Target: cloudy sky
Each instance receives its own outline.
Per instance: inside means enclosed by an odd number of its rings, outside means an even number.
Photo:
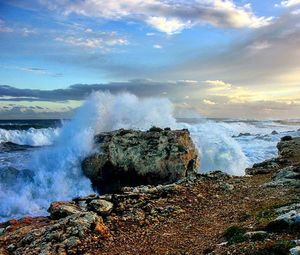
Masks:
[[[118,0],[114,1],[100,0],[0,0],[0,118],[54,118],[71,117],[72,113],[92,91],[101,90],[114,93],[129,91],[141,97],[167,97],[175,104],[177,117],[199,115],[211,117],[249,118],[300,118],[300,0]]]

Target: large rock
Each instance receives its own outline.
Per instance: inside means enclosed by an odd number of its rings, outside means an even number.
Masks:
[[[95,144],[99,152],[85,159],[82,164],[83,171],[91,180],[95,189],[101,192],[112,192],[119,191],[123,186],[155,185],[165,183],[172,183],[197,171],[199,167],[199,158],[198,153],[192,141],[188,130],[178,130],[172,131],[168,129],[163,130],[158,128],[153,128],[148,131],[120,130],[112,132],[100,134],[95,137]]]
[[[300,163],[300,137],[293,137],[295,138],[289,137],[291,139],[287,139],[287,137],[285,137],[278,143],[277,147],[279,152],[279,158],[282,158],[288,160],[293,164]]]

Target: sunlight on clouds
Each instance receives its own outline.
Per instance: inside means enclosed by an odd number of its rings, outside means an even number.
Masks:
[[[169,1],[159,0],[147,0],[143,1],[139,0],[102,1],[91,0],[81,1],[75,1],[67,0],[63,1],[55,0],[53,1],[45,0],[39,3],[53,11],[57,11],[66,15],[75,14],[90,17],[98,17],[109,20],[137,20],[148,24],[159,31],[169,34],[179,33],[184,29],[197,25],[204,25],[209,24],[218,27],[243,28],[245,27],[252,28],[257,28],[268,25],[272,22],[273,17],[257,16],[252,10],[251,5],[247,4],[243,6],[239,6],[232,0],[199,0],[188,2],[180,0]]]
[[[203,102],[204,104],[211,105],[215,105],[216,103],[210,100],[206,99],[204,99]]]
[[[187,28],[191,26],[191,24],[189,21],[185,23],[176,18],[170,18],[168,19],[164,17],[149,17],[147,21],[147,23],[159,30],[159,31],[164,32],[170,35],[177,33],[178,33],[185,28]]]

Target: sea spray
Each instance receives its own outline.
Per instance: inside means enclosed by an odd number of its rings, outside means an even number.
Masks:
[[[176,127],[176,122],[172,114],[173,109],[172,105],[168,99],[160,98],[152,98],[140,99],[131,94],[125,93],[114,95],[108,93],[96,92],[91,95],[77,112],[72,121],[64,123],[63,127],[53,141],[53,145],[35,152],[32,158],[25,167],[32,171],[32,180],[17,178],[14,183],[10,186],[5,185],[5,180],[0,180],[0,221],[13,217],[19,217],[27,214],[34,215],[38,215],[45,214],[50,202],[57,200],[68,200],[76,196],[90,194],[92,191],[89,179],[83,176],[81,169],[81,161],[93,151],[93,138],[96,133],[124,128],[140,129],[145,130],[152,126],[167,127]]]
[[[101,132],[116,130],[120,128],[146,130],[153,126],[163,127],[170,127],[174,129],[188,128],[194,142],[202,155],[200,172],[212,170],[222,170],[232,174],[242,175],[246,166],[249,164],[237,140],[231,137],[231,133],[219,123],[204,119],[199,123],[190,124],[184,123],[177,123],[174,117],[172,103],[166,98],[145,98],[141,99],[129,93],[123,93],[115,95],[103,92],[95,92],[90,95],[83,105],[79,108],[71,121],[64,122],[62,128],[53,130],[49,129],[52,135],[44,135],[50,139],[41,139],[41,134],[48,134],[44,129],[40,133],[36,130],[25,133],[16,133],[10,130],[12,135],[9,139],[18,143],[34,145],[41,144],[52,144],[51,146],[35,150],[27,164],[22,168],[31,169],[32,176],[16,179],[8,186],[5,179],[0,180],[0,221],[14,217],[20,217],[26,215],[40,215],[45,214],[50,202],[57,200],[69,200],[76,196],[89,194],[93,192],[89,180],[82,174],[81,161],[90,154],[94,152],[93,141],[94,135]],[[19,140],[13,140],[12,137],[18,137]],[[35,138],[31,133],[37,133]]]
[[[203,119],[200,123],[191,125],[190,124],[182,123],[177,124],[182,128],[186,128],[190,130],[191,136],[199,151],[201,155],[201,163],[200,172],[205,172],[215,170],[220,170],[228,173],[234,175],[244,175],[244,171],[246,167],[250,165],[250,163],[243,152],[239,143],[235,139],[231,137],[230,133],[223,127],[217,123],[218,122]]]

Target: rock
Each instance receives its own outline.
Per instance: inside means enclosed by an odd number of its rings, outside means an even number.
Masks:
[[[300,163],[300,137],[296,137],[294,138],[288,137],[290,138],[283,138],[282,137],[281,142],[278,143],[277,147],[279,151],[279,157],[285,159],[289,160],[292,164],[295,164]]]
[[[300,165],[298,166],[290,166],[282,169],[278,172],[273,175],[272,180],[272,181],[265,184],[262,186],[270,187],[283,186],[287,186],[300,187],[300,180],[299,182],[300,176]]]
[[[212,171],[199,175],[199,177],[215,180],[222,179],[230,179],[231,177],[230,175],[224,172],[217,170],[219,171]]]
[[[268,224],[266,229],[269,231],[276,232],[299,232],[300,230],[300,210],[292,210],[279,216]]]
[[[93,199],[88,205],[88,209],[97,213],[103,216],[106,216],[110,214],[113,208],[113,203],[110,202],[102,199]]]
[[[105,238],[109,237],[109,231],[103,222],[102,218],[93,212],[79,212],[53,222],[43,227],[38,228],[31,231],[18,241],[16,245],[9,250],[15,254],[24,254],[29,250],[31,254],[66,254],[71,249],[76,247],[86,235],[93,232]]]
[[[293,255],[300,255],[300,246],[297,246],[289,250],[290,254]]]
[[[296,245],[300,245],[300,239],[296,239],[298,240],[293,240],[292,243]]]
[[[175,130],[175,131],[153,128],[148,131],[120,130],[112,132],[100,134],[95,137],[95,145],[99,152],[85,159],[82,164],[82,168],[85,175],[91,179],[94,188],[103,193],[115,192],[126,186],[153,185],[176,182],[178,180],[191,174],[196,173],[199,168],[199,158],[198,153],[192,141],[188,130]]]
[[[50,212],[50,217],[54,219],[60,219],[77,213],[81,213],[82,211],[82,209],[73,202],[52,202],[48,210],[49,214]]]
[[[254,241],[264,240],[268,235],[269,234],[265,231],[253,231],[251,232],[246,232],[244,235],[246,238]]]
[[[280,168],[280,166],[277,161],[276,159],[270,159],[272,160],[267,160],[260,163],[258,163],[254,164],[252,168],[247,168],[245,171],[245,173],[249,175],[253,175],[266,174],[274,172]]]
[[[281,141],[291,141],[293,138],[290,136],[285,136],[281,138]]]
[[[274,130],[270,133],[273,135],[277,135],[279,133],[275,130]]]

